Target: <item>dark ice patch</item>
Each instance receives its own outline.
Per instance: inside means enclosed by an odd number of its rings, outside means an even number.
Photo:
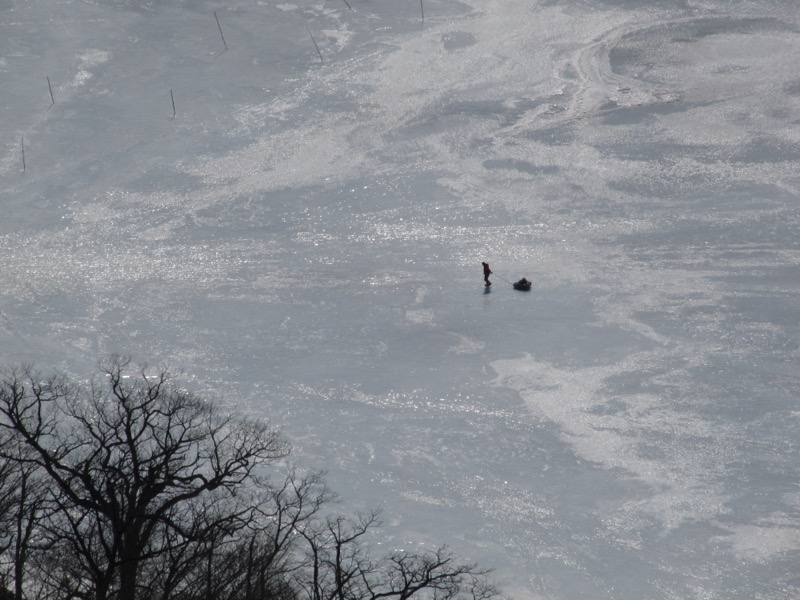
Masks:
[[[643,5],[642,0],[594,0],[591,6],[594,6],[598,8],[607,7],[619,8],[627,10],[641,10]],[[690,9],[689,0],[648,0],[647,4],[647,8]],[[585,0],[576,0],[572,1],[558,0],[544,0],[540,2],[542,7],[557,6],[563,9],[576,8],[583,12],[586,10],[587,5]]]
[[[750,35],[759,34],[766,35],[776,32],[795,31],[784,22],[769,18],[701,18],[691,21],[655,25],[631,32],[621,37],[617,44],[609,52],[609,62],[613,73],[658,83],[663,83],[656,70],[667,60],[663,50],[671,44],[690,44],[715,35]],[[720,68],[719,74],[727,74],[738,68],[734,64]]]
[[[755,164],[772,163],[780,163],[789,161],[796,162],[800,160],[800,145],[788,141],[784,139],[768,138],[759,138],[748,143],[737,150],[729,159],[733,162],[739,162]]]
[[[451,32],[442,35],[442,41],[444,49],[449,52],[465,48],[473,45],[477,42],[475,36],[467,32]]]
[[[795,81],[788,83],[783,87],[783,91],[788,94],[794,96],[800,96],[800,80],[795,80]]]
[[[603,114],[601,116],[602,122],[607,125],[631,125],[644,123],[654,121],[658,116],[684,112],[690,108],[690,106],[677,101],[627,106],[620,106],[616,102],[610,101],[604,105],[600,109]]]
[[[573,122],[558,125],[529,130],[523,133],[521,137],[525,139],[551,146],[562,146],[570,144],[574,142],[577,136]]]
[[[554,165],[537,166],[525,161],[513,159],[492,159],[483,162],[483,166],[489,170],[503,169],[510,170],[514,170],[530,174],[553,174],[558,172],[559,168]]]
[[[528,112],[538,107],[552,102],[553,97],[544,97],[540,98],[524,98],[511,103],[505,100],[498,99],[490,100],[463,100],[451,102],[445,104],[419,118],[412,120],[398,132],[402,136],[426,135],[452,129],[454,122],[462,119],[477,118],[496,119],[500,127],[510,127],[516,124]]]

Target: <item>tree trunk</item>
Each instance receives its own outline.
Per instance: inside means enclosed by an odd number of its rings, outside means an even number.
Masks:
[[[123,563],[120,567],[120,580],[119,600],[135,600],[136,596],[137,573],[138,569],[138,561],[130,561]]]
[[[23,584],[25,577],[25,570],[27,558],[28,545],[32,530],[36,522],[36,510],[35,503],[28,504],[28,474],[24,472],[20,483],[19,502],[16,523],[16,541],[14,566],[15,586],[14,595],[17,600],[23,600]]]
[[[136,596],[138,573],[140,554],[140,546],[137,534],[127,534],[124,539],[121,559],[119,569],[119,600],[135,600]]]

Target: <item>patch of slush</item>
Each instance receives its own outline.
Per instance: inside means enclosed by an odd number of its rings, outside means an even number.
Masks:
[[[800,530],[797,526],[796,518],[790,515],[778,513],[761,520],[756,525],[739,525],[731,529],[729,534],[716,537],[715,541],[721,544],[729,544],[732,548],[736,557],[742,560],[766,563],[786,553],[795,552],[800,545]]]
[[[621,364],[613,366],[562,369],[529,357],[491,362],[498,375],[497,384],[517,389],[533,414],[559,426],[562,439],[583,459],[629,473],[652,488],[652,497],[636,507],[658,517],[666,530],[677,528],[688,520],[710,520],[728,512],[725,506],[728,496],[723,487],[710,481],[708,475],[723,466],[727,458],[726,437],[732,433],[674,409],[656,395],[642,393],[629,395],[617,400],[619,406],[612,411],[596,409],[610,402],[604,389],[607,379],[621,373],[634,372],[664,356],[663,350],[632,355]]]

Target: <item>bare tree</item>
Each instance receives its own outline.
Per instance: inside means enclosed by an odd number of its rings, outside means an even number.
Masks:
[[[183,527],[162,527],[154,535],[153,546],[158,549],[148,552],[153,558],[145,563],[142,575],[148,589],[140,597],[155,600],[177,600],[203,597],[207,594],[198,591],[208,587],[207,578],[203,576],[207,568],[209,554],[214,555],[214,548],[228,546],[249,520],[252,510],[239,500],[239,493],[236,497],[217,490],[175,507],[167,517],[168,522],[182,522]]]
[[[129,377],[130,360],[114,356],[102,370],[106,379],[83,390],[58,377],[44,379],[29,368],[6,372],[0,388],[0,426],[12,432],[31,450],[23,462],[41,468],[58,494],[61,531],[93,583],[92,594],[96,600],[134,600],[141,583],[138,576],[144,563],[165,553],[164,535],[170,531],[186,538],[197,534],[190,520],[191,511],[182,512],[180,508],[217,491],[232,494],[250,482],[259,468],[287,455],[288,447],[278,432],[262,422],[240,420],[221,414],[210,404],[173,385],[171,374],[163,368],[151,376],[144,367]]]
[[[250,488],[237,494],[236,501],[250,510],[237,513],[228,509],[227,514],[238,514],[237,520],[225,528],[218,528],[214,534],[204,536],[201,544],[173,544],[171,550],[158,561],[148,565],[153,574],[147,580],[155,582],[163,600],[191,600],[212,598],[216,600],[294,600],[290,582],[293,575],[307,566],[306,557],[298,530],[306,527],[315,519],[325,503],[333,499],[320,472],[301,473],[292,465],[276,483],[253,477]],[[203,508],[204,515],[211,512]],[[151,588],[151,597],[156,597]]]
[[[13,596],[18,599],[23,599],[23,587],[32,551],[44,545],[41,533],[43,521],[52,510],[52,502],[40,469],[36,465],[25,462],[22,457],[30,450],[20,444],[18,438],[10,432],[0,430],[0,580],[5,588],[13,591]]]
[[[417,595],[432,600],[489,600],[499,596],[499,591],[486,579],[490,571],[469,563],[459,563],[445,547],[422,554],[398,552],[375,559],[369,547],[363,540],[372,529],[380,524],[377,511],[351,519],[342,517],[329,517],[323,526],[303,533],[309,549],[310,565],[298,582],[308,600],[407,600]]]
[[[287,580],[307,566],[307,555],[299,545],[303,539],[301,532],[313,527],[323,508],[336,498],[324,481],[324,474],[316,471],[300,474],[296,467],[291,467],[282,481],[276,485],[267,484],[260,491],[256,517],[249,528],[251,532],[248,547],[247,560],[246,599],[264,598],[266,591]]]
[[[288,445],[277,431],[260,421],[245,421],[219,413],[214,406],[177,387],[167,369],[133,371],[128,360],[114,356],[102,370],[103,379],[82,388],[61,377],[45,378],[28,366],[0,372],[0,552],[12,566],[17,600],[196,600],[492,600],[499,592],[487,581],[488,572],[474,564],[457,562],[446,548],[420,553],[397,552],[376,557],[368,541],[380,523],[378,511],[347,518],[330,513],[327,506],[334,498],[320,473],[301,471],[291,465],[278,476],[274,465],[288,454]],[[22,587],[27,562],[36,576],[24,595]]]
[[[13,552],[16,542],[16,524],[15,514],[21,501],[20,489],[22,480],[22,472],[18,462],[10,458],[0,457],[0,589],[7,590],[14,585],[14,574],[16,567]],[[13,444],[13,439],[7,435],[0,435],[0,447],[8,453],[8,447]]]
[[[441,547],[435,551],[424,554],[395,553],[383,560],[381,566],[365,578],[370,600],[405,600],[419,594],[424,594],[436,600],[450,600],[458,598],[473,600],[487,600],[499,594],[498,589],[488,582],[486,578],[490,571],[479,567],[473,563],[458,563],[447,548]]]

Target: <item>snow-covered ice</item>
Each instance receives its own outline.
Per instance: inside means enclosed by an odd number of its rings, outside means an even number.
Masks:
[[[183,370],[185,383],[234,409],[282,425],[302,463],[325,468],[346,509],[384,506],[385,547],[449,544],[460,555],[496,569],[495,580],[517,599],[586,600],[786,600],[800,597],[800,299],[800,17],[794,0],[424,0],[401,0],[191,1],[0,0],[0,360],[88,377],[97,361],[116,351]],[[535,282],[531,293],[514,292],[508,282],[526,276]],[[481,260],[497,271],[491,290],[483,289]]]

